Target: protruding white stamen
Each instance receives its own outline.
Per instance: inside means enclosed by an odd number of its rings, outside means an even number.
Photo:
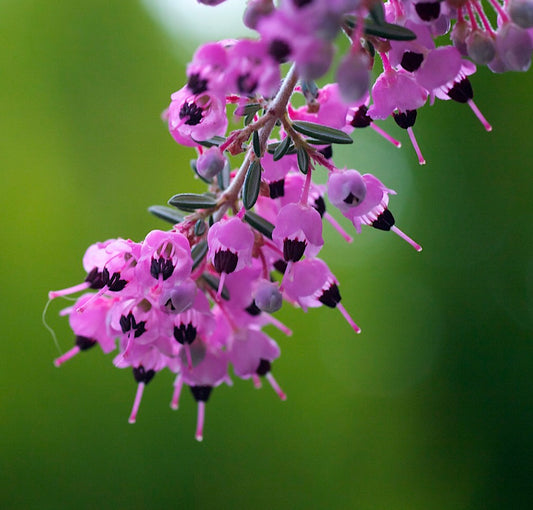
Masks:
[[[195,436],[196,440],[200,442],[203,440],[203,432],[205,417],[205,401],[199,401],[198,404],[197,420],[197,424]]]
[[[381,128],[378,126],[373,122],[371,122],[369,126],[373,129],[384,138],[392,144],[396,146],[397,148],[401,148],[401,142],[395,139]]]
[[[413,129],[412,131],[412,127],[408,127],[407,130],[408,133],[412,144],[414,148],[418,158],[419,162],[420,165],[424,165],[426,162],[422,154],[417,141]]]
[[[360,333],[361,332],[361,328],[356,324],[350,315],[341,303],[339,301],[336,306],[349,324],[356,333]]]
[[[137,414],[139,409],[143,394],[145,385],[145,383],[139,381],[136,394],[133,406],[128,422],[131,424],[135,423],[136,421]]]
[[[262,384],[260,378],[258,374],[253,374],[252,377],[254,385],[255,388],[258,389],[262,387]]]
[[[353,239],[342,227],[335,219],[333,216],[326,212],[325,211],[324,216],[326,219],[333,227],[348,243],[352,243]]]
[[[72,358],[80,352],[80,348],[77,345],[59,357],[54,360],[54,364],[57,368],[58,367],[65,362]]]
[[[287,397],[285,393],[284,393],[279,385],[271,373],[272,372],[268,372],[265,376],[270,384],[281,400],[286,400]]]
[[[174,390],[170,406],[173,410],[177,410],[179,407],[179,400],[181,392],[183,385],[183,379],[180,374],[178,374],[175,380],[174,385]]]
[[[91,286],[91,282],[84,282],[77,285],[67,288],[60,290],[54,291],[50,291],[48,295],[49,299],[53,299],[71,294],[85,290]]]
[[[399,229],[395,226],[391,226],[391,231],[398,235],[400,237],[407,242],[414,248],[419,252],[422,251],[422,247],[412,239]]]
[[[226,274],[227,273],[223,272],[220,275],[220,277],[219,284],[216,296],[216,298],[218,301],[220,300],[224,285]]]
[[[269,314],[266,314],[268,321],[269,322],[279,330],[285,334],[287,336],[292,336],[292,330],[276,318]]]
[[[468,104],[487,132],[488,132],[492,131],[492,127],[488,122],[477,106],[472,99],[468,99]]]

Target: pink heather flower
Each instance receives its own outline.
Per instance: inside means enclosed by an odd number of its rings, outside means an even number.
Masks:
[[[75,335],[75,346],[54,361],[55,366],[59,366],[79,353],[99,344],[103,352],[107,354],[116,348],[115,336],[111,334],[107,326],[106,317],[115,300],[100,296],[95,299],[93,294],[84,294],[78,299],[73,307],[67,310],[69,317],[69,324]],[[75,312],[75,308],[81,307],[91,301],[84,313]]]
[[[130,424],[135,423],[145,388],[148,383],[152,380],[156,373],[166,367],[168,363],[168,359],[151,345],[144,346],[136,345],[132,351],[132,356],[127,359],[120,355],[115,358],[113,362],[118,368],[123,368],[132,367],[134,379],[137,383],[137,389],[131,413],[128,420]]]
[[[254,240],[254,235],[250,227],[237,217],[233,217],[226,220],[222,220],[214,224],[209,230],[207,239],[209,247],[208,257],[217,272],[229,274],[252,264],[252,251]]]
[[[195,95],[201,94],[207,91],[214,92],[220,95],[224,95],[226,85],[224,76],[228,63],[228,45],[223,42],[214,42],[201,45],[196,51],[192,60],[187,67],[187,87],[190,92]]]
[[[185,236],[177,232],[155,230],[149,233],[142,244],[141,253],[136,268],[136,276],[138,281],[147,287],[152,286],[159,283],[169,287],[184,280],[190,276],[192,265],[192,261],[189,242]]]
[[[387,188],[377,178],[370,174],[360,175],[355,169],[331,174],[328,183],[328,195],[332,203],[340,209],[343,215],[350,219],[359,234],[363,224],[368,225],[380,230],[392,231],[414,247],[417,251],[421,251],[422,247],[396,227],[394,217],[387,208],[389,194],[396,194],[393,190]]]
[[[171,95],[171,102],[167,112],[169,130],[174,139],[181,145],[190,146],[196,146],[198,141],[206,140],[214,136],[223,136],[226,132],[228,121],[227,121],[224,102],[214,93],[204,92],[198,95],[191,94],[187,86]]]
[[[261,384],[258,376],[265,376],[282,401],[287,397],[271,374],[271,366],[273,361],[279,357],[280,351],[276,342],[263,333],[259,331],[251,329],[241,329],[234,334],[232,346],[228,354],[236,376],[242,379],[253,378],[256,387],[260,387]]]
[[[276,221],[272,236],[274,243],[283,251],[284,259],[288,262],[297,262],[305,255],[309,257],[315,256],[320,250],[324,243],[322,236],[322,223],[320,215],[314,208],[295,203],[291,203],[281,208]]]
[[[228,67],[225,74],[228,93],[235,93],[241,96],[253,96],[257,94],[267,97],[273,96],[279,88],[281,78],[279,64],[269,55],[267,44],[263,41],[259,41],[244,39],[239,41],[233,46],[229,52],[229,58]]]
[[[323,305],[333,308],[338,308],[344,317],[357,334],[362,330],[356,324],[340,302],[341,298],[336,279],[329,269],[325,262],[317,258],[313,259],[306,259],[294,265],[293,269],[290,276],[284,280],[284,290],[287,296],[293,301],[300,305],[305,312],[310,307],[319,307]]]
[[[397,71],[390,69],[385,71],[377,78],[372,90],[373,103],[368,110],[368,114],[374,119],[384,119],[391,115],[394,111],[404,112],[417,109],[424,105],[427,98],[427,91],[417,83],[413,75],[403,70]]]
[[[416,34],[416,39],[411,41],[390,41],[391,48],[388,54],[390,64],[394,67],[402,66],[406,71],[413,72],[418,68],[424,59],[425,55],[431,50],[435,48],[435,44],[428,26],[415,23],[407,19],[404,26]]]
[[[194,398],[198,404],[198,411],[196,432],[195,436],[198,441],[203,441],[203,432],[205,417],[205,405],[209,398],[213,388],[225,382],[230,385],[232,384],[228,374],[228,356],[226,352],[218,350],[212,350],[203,342],[198,341],[191,345],[192,367],[190,368],[183,356],[179,356],[180,366],[180,370],[176,384],[176,390],[173,397],[173,401],[177,402],[181,389],[181,385],[184,383],[188,385]]]

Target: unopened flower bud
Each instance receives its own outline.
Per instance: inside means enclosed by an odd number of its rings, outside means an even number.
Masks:
[[[215,6],[220,4],[224,2],[226,0],[197,0],[198,2],[198,3],[210,6]]]
[[[496,58],[489,66],[494,72],[513,71],[527,71],[531,63],[531,56],[533,49],[533,44],[527,30],[526,30],[510,22],[503,24],[497,33],[495,42],[496,48]]]
[[[276,283],[265,280],[262,280],[259,284],[256,290],[254,298],[256,306],[261,310],[268,313],[273,313],[280,309],[282,305],[283,297]]]
[[[336,77],[342,99],[347,103],[356,102],[363,98],[366,93],[368,93],[370,76],[369,71],[369,66],[370,62],[367,54],[362,52],[356,53],[348,53],[342,60],[337,69]]]
[[[224,156],[216,146],[213,146],[208,149],[198,158],[196,166],[199,175],[206,179],[210,180],[220,173],[224,167],[226,163]]]
[[[493,38],[488,33],[477,30],[469,35],[466,40],[466,43],[468,55],[474,62],[480,65],[485,65],[492,61],[496,54],[495,44]]]
[[[523,28],[529,28],[533,27],[533,0],[511,0],[508,5],[508,11],[511,18],[514,23],[519,26]]]
[[[274,5],[272,0],[250,0],[247,6],[243,16],[243,21],[246,26],[251,29],[256,29],[259,19],[272,13],[274,9]]]
[[[470,26],[466,21],[462,20],[456,22],[451,32],[450,37],[453,44],[462,55],[465,56],[468,54],[466,42],[467,38],[470,33]]]

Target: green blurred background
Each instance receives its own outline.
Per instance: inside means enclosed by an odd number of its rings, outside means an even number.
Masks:
[[[405,136],[392,123],[385,126],[406,143],[400,152],[371,132],[357,133],[355,145],[337,151],[337,163],[374,173],[399,194],[390,201],[399,226],[425,247],[419,255],[396,236],[368,229],[349,246],[328,226],[324,256],[340,280],[344,304],[364,330],[356,337],[336,310],[315,310],[307,315],[284,307],[279,316],[295,331],[289,340],[272,331],[284,351],[274,371],[289,398],[282,403],[268,387],[256,391],[249,381],[217,389],[208,405],[204,443],[194,441],[195,403],[185,391],[177,414],[169,409],[172,375],[162,372],[147,389],[136,426],[126,423],[136,388],[130,371],[120,371],[97,348],[56,369],[51,362],[59,353],[40,320],[48,291],[80,282],[84,275],[80,260],[89,243],[119,236],[141,240],[149,229],[167,227],[145,211],[148,205],[162,203],[177,192],[203,190],[187,169],[192,152],[173,143],[158,115],[184,81],[184,67],[194,49],[194,42],[168,37],[139,2],[6,0],[0,2],[2,66],[0,144],[2,207],[2,345],[0,380],[0,506],[5,509],[110,508],[202,508],[513,509],[532,508],[532,353],[533,305],[531,136],[532,74],[496,76],[482,70],[473,78],[477,102],[495,128],[487,135],[466,106],[444,102],[421,110],[415,129],[428,164],[420,168]],[[64,351],[73,345],[66,321],[57,315],[64,303],[53,302],[47,315]],[[209,23],[198,22],[198,31],[210,32]]]

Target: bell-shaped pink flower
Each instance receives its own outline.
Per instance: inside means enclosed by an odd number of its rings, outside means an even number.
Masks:
[[[187,86],[171,95],[172,100],[166,113],[170,133],[179,144],[187,146],[196,146],[198,141],[206,140],[215,136],[223,136],[226,131],[228,122],[226,117],[225,104],[221,98],[215,93],[206,92],[196,95],[191,93]]]
[[[285,261],[290,262],[297,262],[305,255],[311,257],[315,256],[320,250],[324,243],[322,236],[322,223],[320,215],[314,208],[296,203],[291,203],[281,208],[277,217],[275,226],[272,236],[273,240],[276,244],[283,252]]]

